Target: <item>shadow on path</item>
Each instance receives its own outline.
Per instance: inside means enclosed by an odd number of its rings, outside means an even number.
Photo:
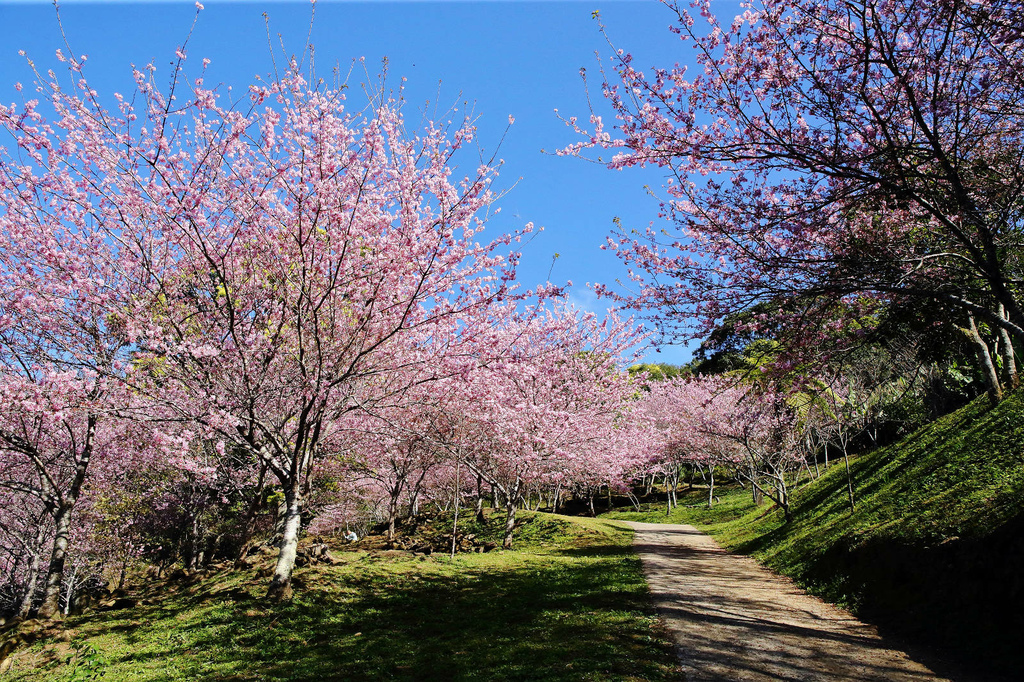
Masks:
[[[946,680],[900,651],[888,647],[875,630],[847,613],[805,593],[791,581],[761,567],[749,557],[730,554],[693,526],[626,522],[636,530],[634,545],[641,558],[656,607],[676,640],[687,681],[742,680],[937,682]]]

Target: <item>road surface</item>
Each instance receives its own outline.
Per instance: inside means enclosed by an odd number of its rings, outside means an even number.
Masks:
[[[888,647],[874,628],[835,607],[805,593],[790,580],[771,573],[749,557],[729,554],[693,526],[628,522],[635,530],[634,546],[639,553],[658,613],[676,640],[687,682],[750,680],[930,682],[947,681],[900,651]]]

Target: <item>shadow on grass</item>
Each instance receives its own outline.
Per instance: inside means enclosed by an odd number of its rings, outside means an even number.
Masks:
[[[217,588],[218,578],[200,586],[194,595],[181,594],[159,606],[140,607],[127,619],[112,622],[102,614],[83,618],[78,625],[84,631],[102,626],[104,632],[119,632],[127,645],[116,662],[118,671],[151,670],[147,679],[294,680],[400,679],[405,680],[677,680],[674,652],[657,627],[638,560],[628,547],[612,543],[554,551],[545,556],[508,554],[503,557],[470,558],[456,568],[446,562],[406,559],[390,562],[354,561],[344,566],[305,570],[296,575],[307,585],[290,604],[271,606],[236,589]],[[174,669],[158,670],[163,661],[174,661]],[[255,594],[263,585],[249,583]]]
[[[1021,657],[1020,647],[1024,630],[1024,581],[1019,568],[1024,560],[1024,514],[984,538],[954,539],[937,546],[913,545],[887,538],[875,538],[852,547],[839,542],[805,567],[799,578],[827,598],[840,599],[854,595],[860,616],[880,625],[881,631],[911,644],[928,665],[957,679],[958,669],[969,669],[979,679],[1019,680]]]

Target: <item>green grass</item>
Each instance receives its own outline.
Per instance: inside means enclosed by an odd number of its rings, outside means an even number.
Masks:
[[[192,586],[151,585],[141,594],[157,603],[129,610],[94,613],[68,619],[75,636],[71,645],[44,641],[19,654],[14,669],[0,680],[83,680],[95,669],[103,671],[103,680],[661,680],[678,679],[674,654],[651,609],[639,562],[631,548],[632,531],[602,520],[564,520],[550,515],[525,513],[517,551],[424,558],[393,553],[333,552],[344,564],[297,569],[297,594],[290,604],[270,605],[261,600],[267,580],[254,577],[255,570],[218,573]]]
[[[579,542],[580,535],[593,535],[595,530],[586,526],[586,520],[576,518],[573,524],[566,517],[520,510],[517,514],[513,545],[515,549],[529,551],[542,551],[547,548]],[[436,552],[450,547],[454,515],[450,513],[439,514],[425,513],[416,518],[405,519],[396,522],[396,533],[407,544],[432,546]],[[476,518],[475,513],[469,510],[461,510],[458,520],[458,536],[462,537],[471,534],[480,543],[490,542],[500,546],[504,538],[505,526],[505,513],[487,507],[484,511],[489,521],[482,524]],[[379,542],[384,542],[383,525],[380,534],[369,539]]]
[[[627,519],[695,524],[731,550],[751,554],[772,569],[792,577],[815,594],[846,607],[906,639],[998,671],[1019,671],[1024,660],[1019,644],[1024,641],[1024,401],[1024,391],[1016,391],[993,409],[984,398],[927,426],[896,444],[856,457],[852,463],[857,499],[855,513],[847,508],[845,472],[841,461],[818,480],[798,488],[793,497],[794,522],[785,525],[780,512],[767,506],[754,507],[749,492],[734,485],[720,490],[721,503],[712,508],[679,508],[666,518],[664,504],[641,513],[619,510],[604,516]],[[681,505],[699,505],[706,500],[706,488],[683,497]]]

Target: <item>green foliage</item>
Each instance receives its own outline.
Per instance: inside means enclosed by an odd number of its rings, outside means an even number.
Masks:
[[[750,310],[729,315],[713,330],[697,349],[688,367],[694,374],[713,375],[735,372],[748,372],[752,369],[767,365],[777,357],[780,345],[776,339],[781,337],[776,330],[765,332],[754,332],[751,323],[755,318],[773,315],[791,304],[779,301],[756,304]]]
[[[127,611],[100,612],[69,619],[81,646],[92,647],[107,659],[105,680],[325,680],[329,679],[458,680],[678,680],[675,656],[653,613],[638,558],[631,549],[632,531],[600,519],[571,519],[520,511],[525,521],[519,532],[517,551],[417,558],[403,552],[332,551],[340,565],[301,568],[296,571],[297,594],[290,604],[271,605],[260,599],[266,584],[251,571],[219,573],[191,586],[150,585],[142,596],[154,604]],[[67,663],[54,658],[29,669],[18,666],[2,680],[50,680],[68,673]],[[36,659],[55,644],[36,644]]]
[[[85,682],[99,679],[105,676],[105,670],[108,662],[101,652],[89,643],[83,642],[74,642],[71,646],[74,653],[65,661],[66,667],[70,668],[69,674],[65,679],[69,682]]]
[[[642,373],[646,373],[649,379],[653,381],[661,381],[688,375],[689,373],[687,367],[674,365],[666,363],[641,363],[630,366],[627,370],[630,376],[635,376]]]

